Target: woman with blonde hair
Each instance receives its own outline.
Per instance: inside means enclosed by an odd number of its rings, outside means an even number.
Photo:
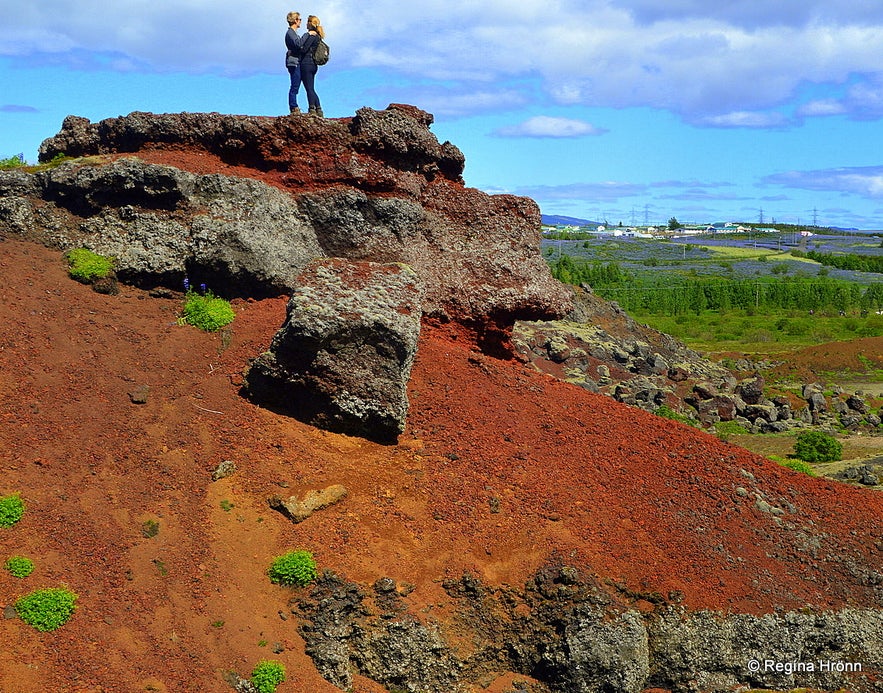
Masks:
[[[310,114],[314,114],[320,117],[324,117],[319,98],[315,91],[315,79],[318,67],[314,59],[313,54],[320,39],[324,39],[325,33],[318,17],[311,14],[308,18],[306,27],[308,32],[301,37],[300,77],[306,91]]]
[[[301,82],[300,61],[301,55],[300,36],[297,32],[301,24],[300,12],[289,12],[285,18],[289,26],[285,36],[286,52],[286,67],[290,76],[290,87],[288,95],[289,111],[292,115],[300,112],[297,102],[297,96]]]

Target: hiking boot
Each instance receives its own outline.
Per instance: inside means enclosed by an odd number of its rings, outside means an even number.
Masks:
[[[296,106],[295,107],[290,109],[290,115],[294,115],[302,113],[301,112],[300,108]]]

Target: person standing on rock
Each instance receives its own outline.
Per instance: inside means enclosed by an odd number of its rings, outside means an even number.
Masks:
[[[289,111],[292,115],[300,112],[297,102],[297,97],[301,81],[301,38],[297,32],[301,24],[300,12],[289,12],[286,17],[289,27],[285,35],[286,53],[286,67],[290,76],[290,86],[288,95]]]
[[[307,28],[308,32],[301,37],[301,57],[300,66],[301,80],[306,90],[310,114],[314,114],[320,117],[324,117],[319,98],[315,91],[315,79],[318,67],[314,59],[313,54],[320,39],[324,39],[325,33],[318,17],[310,15],[307,22]]]

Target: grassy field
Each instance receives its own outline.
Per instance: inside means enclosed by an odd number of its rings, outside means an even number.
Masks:
[[[660,297],[677,285],[704,280],[799,281],[843,281],[864,291],[883,283],[883,275],[871,272],[847,271],[824,266],[814,260],[789,254],[791,250],[806,247],[832,253],[883,255],[879,237],[848,235],[815,235],[808,244],[796,241],[793,233],[685,239],[677,242],[623,237],[599,237],[572,241],[550,240],[543,243],[543,255],[552,266],[565,255],[578,266],[615,264],[628,280],[619,284],[618,295],[627,297],[641,285],[665,277],[667,281],[653,290]],[[661,300],[656,303],[656,310],[633,307],[626,309],[634,318],[683,341],[693,348],[705,352],[738,351],[756,353],[780,353],[820,343],[883,335],[883,315],[876,315],[876,308],[862,309],[854,305],[843,311],[831,309],[805,310],[763,307],[720,310],[698,310],[676,315],[660,310]]]
[[[883,335],[883,317],[875,314],[841,316],[832,312],[810,315],[802,311],[781,311],[761,314],[755,311],[732,310],[727,312],[712,311],[674,316],[633,313],[632,317],[662,332],[673,335],[694,349],[705,352],[741,351],[755,353],[776,353],[830,341],[846,341],[858,338]]]

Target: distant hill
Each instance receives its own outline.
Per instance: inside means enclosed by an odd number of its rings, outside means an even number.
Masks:
[[[542,223],[548,225],[562,225],[585,226],[596,226],[602,222],[599,222],[566,216],[556,215],[550,215],[542,214]]]

